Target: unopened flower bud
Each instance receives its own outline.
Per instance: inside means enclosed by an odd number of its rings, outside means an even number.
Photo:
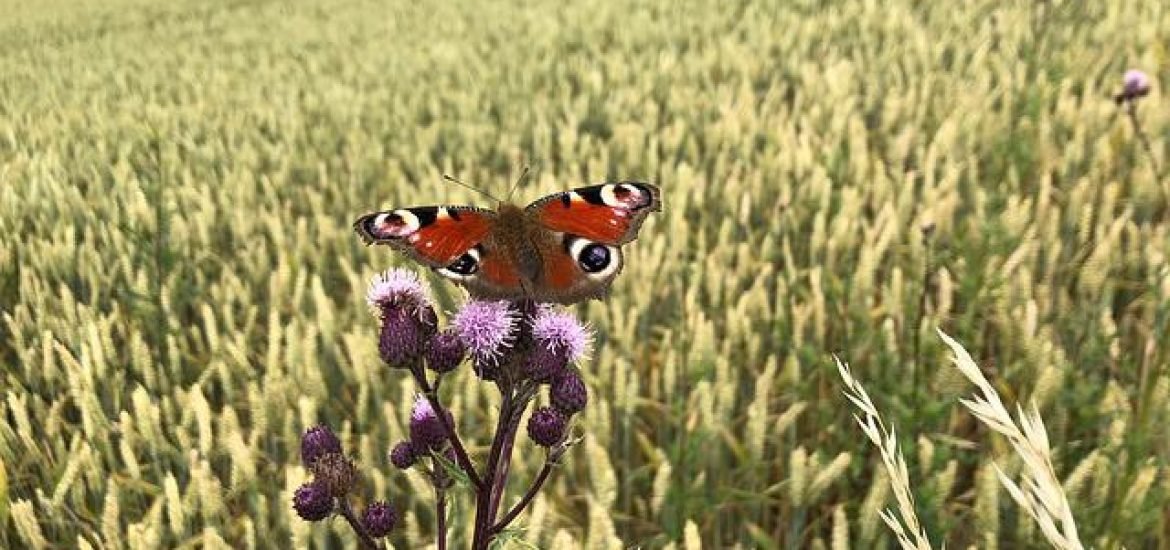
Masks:
[[[562,413],[551,407],[542,407],[535,410],[530,417],[528,425],[528,435],[539,446],[549,447],[558,443],[563,439],[566,427],[566,418]]]
[[[550,390],[552,406],[568,416],[582,411],[588,402],[588,390],[580,375],[574,371],[569,371],[557,379],[551,386]]]
[[[463,360],[466,354],[466,348],[456,331],[451,328],[435,335],[431,338],[426,351],[427,366],[436,372],[445,373],[454,370]]]
[[[390,533],[396,525],[397,519],[397,514],[395,510],[389,503],[381,501],[376,501],[368,505],[365,509],[362,516],[362,523],[369,535],[375,538],[379,538],[384,537]]]
[[[303,464],[307,467],[312,465],[315,461],[326,454],[341,453],[341,443],[337,436],[325,425],[317,425],[304,432],[301,441],[301,455]]]
[[[397,469],[407,469],[413,466],[416,462],[418,457],[413,444],[409,441],[401,441],[390,451],[390,461]]]
[[[341,454],[332,453],[320,457],[311,467],[317,481],[321,482],[333,497],[341,498],[348,494],[353,488],[357,479],[356,467],[350,459]]]
[[[321,482],[315,480],[297,487],[293,497],[293,506],[298,516],[307,521],[318,521],[326,518],[333,510],[334,500],[327,487]]]

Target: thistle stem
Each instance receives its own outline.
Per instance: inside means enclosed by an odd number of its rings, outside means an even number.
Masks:
[[[514,393],[510,384],[501,384],[502,403],[495,433],[489,455],[486,470],[485,489],[478,493],[474,536],[472,546],[474,550],[485,550],[492,537],[490,533],[491,519],[494,513],[490,508],[493,501],[492,494],[495,489],[495,478],[506,435],[508,425],[512,414]]]
[[[1125,111],[1130,121],[1136,136],[1142,144],[1154,170],[1156,177],[1161,180],[1160,169],[1151,144],[1148,137],[1141,126],[1140,121],[1137,116],[1137,102],[1131,99],[1126,101],[1126,106]]]
[[[436,496],[436,520],[437,526],[436,530],[437,538],[436,544],[438,550],[446,550],[447,546],[446,499],[446,491],[437,484],[435,488]]]
[[[499,460],[496,466],[496,470],[492,477],[492,485],[490,495],[489,512],[486,523],[489,527],[494,523],[505,488],[510,467],[511,456],[518,430],[519,421],[528,400],[522,400],[519,407],[514,407],[506,427]]]
[[[556,463],[554,458],[549,457],[546,461],[542,469],[526,493],[518,503],[512,507],[499,522],[492,526],[490,532],[494,534],[498,533],[507,527],[530,503],[541,488],[551,473],[553,467]]]
[[[427,379],[421,363],[417,363],[410,369],[428,401],[436,412],[453,447],[459,467],[464,470],[477,492],[481,492],[484,488],[484,483],[476,471],[463,444],[456,431],[446,410],[439,401],[437,393],[437,384],[433,388]]]
[[[1163,202],[1163,208],[1170,205],[1170,195],[1167,191],[1163,182],[1160,167],[1156,158],[1153,147],[1143,129],[1137,116],[1137,102],[1133,99],[1127,99],[1125,102],[1125,111],[1135,134],[1144,149],[1153,169],[1160,196]]]
[[[367,550],[384,550],[382,544],[369,535],[365,528],[358,519],[354,513],[347,499],[339,498],[341,513],[356,534],[363,548]]]

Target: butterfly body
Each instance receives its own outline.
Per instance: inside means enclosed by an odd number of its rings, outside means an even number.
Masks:
[[[369,244],[388,244],[468,289],[474,297],[496,299],[528,298],[541,302],[568,304],[604,296],[624,263],[620,246],[634,239],[646,215],[661,208],[659,188],[641,182],[621,182],[584,187],[544,197],[523,208],[509,203],[500,203],[495,210],[463,206],[415,207],[376,212],[360,217],[354,224],[356,232]]]

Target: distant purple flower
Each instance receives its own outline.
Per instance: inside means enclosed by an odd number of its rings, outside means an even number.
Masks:
[[[1133,101],[1148,94],[1151,88],[1151,79],[1145,72],[1135,69],[1130,69],[1125,72],[1123,78],[1123,87],[1122,92],[1115,96],[1115,101],[1119,103],[1126,101]]]
[[[315,476],[316,481],[322,483],[332,496],[340,498],[348,494],[354,486],[357,478],[356,466],[353,461],[341,454],[331,453],[323,456],[313,463],[311,469]]]
[[[318,481],[312,481],[299,486],[294,493],[293,500],[293,506],[298,516],[307,521],[318,521],[324,519],[333,511],[334,501],[329,491],[324,484]]]
[[[397,469],[408,469],[416,463],[418,457],[413,444],[409,440],[405,440],[398,443],[390,452],[390,461]]]
[[[462,362],[466,354],[466,348],[458,332],[451,328],[437,334],[431,338],[425,353],[428,367],[437,372],[443,373],[452,371]]]
[[[369,504],[365,509],[362,516],[362,523],[369,535],[375,538],[380,538],[389,534],[393,529],[397,521],[397,514],[394,508],[390,504],[383,501],[376,501]]]
[[[475,359],[481,362],[496,362],[514,342],[518,332],[519,316],[507,301],[492,301],[474,300],[466,303],[450,322],[452,326]]]
[[[418,276],[414,271],[402,269],[391,269],[374,276],[367,292],[367,301],[373,312],[377,315],[387,306],[403,307],[410,305],[417,307],[428,305],[432,302],[429,288]]]
[[[317,425],[304,432],[301,439],[301,455],[303,464],[308,467],[321,457],[327,454],[342,452],[341,442],[335,434],[326,425]]]
[[[574,316],[567,312],[547,307],[541,309],[536,316],[533,327],[533,335],[538,345],[542,345],[551,350],[565,352],[568,362],[577,362],[587,354],[592,341],[592,332]]]
[[[409,427],[410,436],[416,453],[425,453],[425,449],[437,449],[447,438],[447,433],[444,425],[429,400],[424,395],[418,395],[413,405]]]
[[[588,390],[580,375],[574,371],[569,371],[557,379],[552,385],[550,390],[551,400],[554,407],[567,415],[571,415],[583,410],[588,402]]]
[[[537,445],[549,447],[558,443],[563,439],[566,426],[566,418],[562,413],[551,407],[542,407],[535,410],[530,417],[528,425],[528,435]]]

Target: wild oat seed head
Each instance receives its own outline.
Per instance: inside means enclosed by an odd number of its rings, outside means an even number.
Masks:
[[[378,538],[384,537],[390,533],[396,525],[397,519],[397,514],[395,510],[389,503],[382,501],[376,501],[369,504],[365,509],[362,516],[362,523],[371,537]]]
[[[306,467],[310,466],[318,459],[327,454],[342,452],[341,443],[337,436],[326,425],[317,425],[304,432],[301,441],[301,448],[302,462]]]
[[[394,446],[389,455],[391,463],[398,469],[407,469],[413,466],[417,460],[417,454],[413,444],[408,440],[403,440]]]
[[[565,350],[569,362],[577,362],[586,356],[592,343],[592,332],[574,316],[567,312],[550,308],[543,308],[538,312],[533,325],[533,336],[537,343],[553,350]]]
[[[494,362],[499,359],[510,345],[514,343],[518,330],[519,316],[508,301],[473,300],[468,302],[456,313],[451,322],[452,326],[475,359],[482,362]]]
[[[318,521],[326,518],[333,510],[334,501],[327,487],[321,482],[315,480],[302,485],[294,491],[293,506],[298,516],[307,521]]]

